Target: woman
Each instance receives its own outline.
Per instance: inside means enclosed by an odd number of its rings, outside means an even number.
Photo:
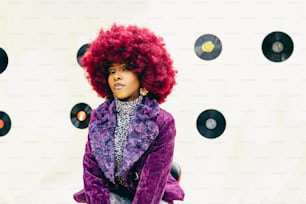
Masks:
[[[175,76],[176,72],[173,68],[172,61],[164,46],[162,39],[156,36],[148,29],[135,26],[119,26],[114,24],[108,31],[101,30],[97,38],[91,43],[82,60],[82,65],[86,71],[88,80],[99,96],[106,99],[100,106],[92,111],[87,142],[83,161],[84,173],[84,189],[74,195],[74,199],[78,202],[85,202],[89,204],[113,204],[117,203],[136,204],[151,204],[172,203],[176,200],[183,200],[184,192],[170,173],[173,156],[176,130],[174,120],[171,114],[160,108],[159,104],[165,101],[175,83]]]

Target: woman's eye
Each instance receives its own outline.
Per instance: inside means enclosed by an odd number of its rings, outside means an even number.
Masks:
[[[115,70],[109,70],[109,74],[114,74],[115,72]]]
[[[123,71],[129,71],[130,70],[129,66],[125,66],[123,69]]]

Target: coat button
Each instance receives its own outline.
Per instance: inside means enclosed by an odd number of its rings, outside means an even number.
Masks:
[[[135,172],[135,180],[134,178],[135,181],[139,180],[139,176],[137,172]]]

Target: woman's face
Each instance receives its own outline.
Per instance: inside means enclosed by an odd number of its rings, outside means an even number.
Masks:
[[[128,101],[132,101],[139,97],[140,82],[136,73],[132,72],[127,66],[127,64],[122,64],[114,63],[109,69],[108,84],[111,90],[115,97],[121,100]]]

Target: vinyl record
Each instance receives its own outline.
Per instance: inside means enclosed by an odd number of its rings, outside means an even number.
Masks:
[[[271,61],[276,62],[282,62],[288,59],[291,55],[293,51],[294,47],[293,41],[292,40],[288,34],[281,32],[272,32],[265,37],[262,44],[262,51],[265,57]]]
[[[78,128],[81,129],[87,128],[90,120],[91,109],[92,110],[90,106],[84,103],[77,103],[72,109],[70,113],[70,118],[73,125]]]
[[[78,63],[82,68],[81,57],[83,57],[83,55],[84,55],[86,51],[89,46],[89,44],[88,43],[83,45],[78,49],[77,54],[77,61]]]
[[[0,74],[5,71],[6,67],[7,69],[8,62],[8,58],[7,54],[4,49],[3,50],[0,46]]]
[[[200,134],[205,137],[208,138],[216,138],[220,136],[224,131],[226,126],[226,122],[224,117],[219,111],[211,109],[203,111],[198,117],[197,120],[197,128]]]
[[[11,121],[9,116],[4,112],[0,111],[0,136],[4,136],[5,135],[10,131],[11,127]]]
[[[204,34],[197,39],[194,46],[194,50],[197,56],[202,59],[205,60],[212,60],[218,57],[220,54],[222,50],[222,44],[219,38],[214,35],[210,34]]]
[[[171,167],[171,174],[175,180],[178,180],[176,181],[180,182],[181,172],[181,168],[179,164],[177,162],[173,161]]]

